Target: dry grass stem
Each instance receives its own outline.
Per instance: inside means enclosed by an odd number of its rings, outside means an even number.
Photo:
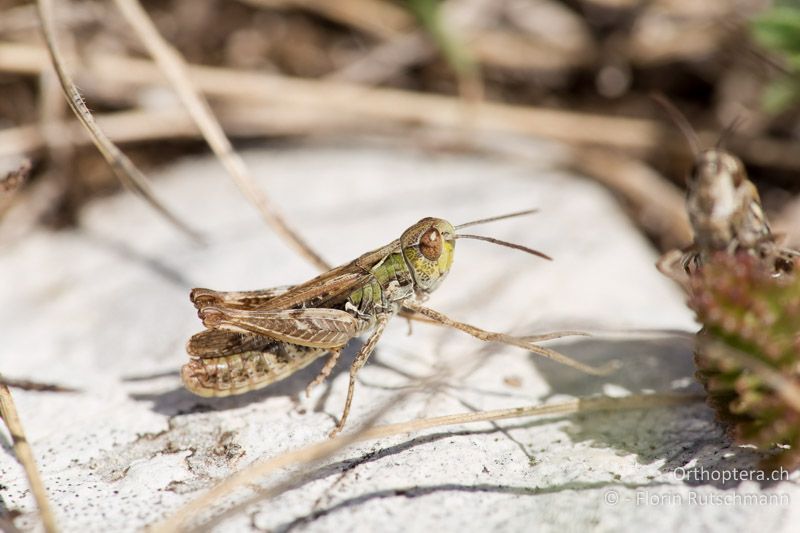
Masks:
[[[124,186],[142,198],[168,221],[196,242],[202,241],[199,234],[178,218],[156,197],[143,173],[111,141],[97,125],[85,104],[77,88],[67,73],[56,41],[51,0],[38,0],[38,9],[42,31],[52,63],[70,106],[83,125],[90,133],[95,144]]]
[[[14,451],[25,471],[31,491],[38,506],[43,526],[48,533],[58,532],[55,519],[52,513],[46,491],[40,476],[31,447],[25,436],[24,430],[20,420],[11,394],[7,386],[0,377],[0,414],[11,435]]]
[[[686,154],[686,147],[681,139],[676,138],[672,128],[656,120],[613,116],[508,104],[487,101],[467,106],[459,98],[383,88],[375,88],[324,80],[308,80],[279,75],[215,67],[189,66],[190,77],[198,89],[210,96],[232,99],[238,102],[261,102],[303,108],[305,112],[318,112],[328,116],[332,113],[367,124],[386,122],[411,126],[425,126],[456,130],[463,128],[465,109],[470,113],[469,124],[472,132],[508,133],[534,136],[579,145],[592,145],[618,148],[642,154],[652,152]],[[157,69],[148,61],[99,54],[89,58],[93,66],[92,75],[107,84],[119,83],[146,86],[163,83]],[[755,163],[775,162],[786,168],[800,168],[800,151],[788,148],[794,146],[789,142],[765,138],[753,140],[742,147],[736,146],[739,155]],[[750,148],[753,143],[758,143],[759,151]],[[700,133],[710,137],[717,138],[714,133]]]
[[[601,411],[611,411],[683,405],[703,401],[703,395],[673,394],[653,394],[649,395],[636,395],[620,398],[603,397],[573,400],[550,405],[526,406],[499,410],[470,412],[410,421],[369,428],[284,453],[273,458],[261,460],[224,480],[199,498],[182,507],[167,520],[154,526],[149,531],[163,533],[184,530],[202,513],[207,511],[220,501],[235,491],[254,484],[269,474],[279,469],[298,464],[305,464],[323,459],[354,443],[417,432],[438,427],[535,416],[548,416]],[[264,491],[268,495],[274,495],[273,491]],[[288,482],[280,486],[290,486]]]
[[[208,96],[235,100],[240,103],[257,102],[301,108],[306,112],[316,112],[365,121],[377,120],[412,125],[422,125],[458,129],[463,123],[463,114],[465,107],[473,114],[470,123],[475,130],[532,135],[572,143],[584,143],[643,150],[661,148],[669,130],[656,121],[646,119],[624,118],[489,102],[484,102],[467,107],[458,98],[392,89],[374,88],[345,83],[292,78],[285,76],[224,68],[191,65],[186,68],[194,86]],[[88,57],[89,69],[86,75],[109,87],[133,85],[139,87],[164,85],[163,77],[157,66],[150,61],[109,54],[96,54]],[[31,46],[21,51],[17,43],[6,49],[6,43],[0,43],[0,69],[13,68],[17,72],[38,73],[42,64]],[[19,50],[29,57],[24,64],[7,56]]]
[[[126,19],[139,36],[176,92],[212,149],[244,195],[259,211],[264,219],[271,228],[304,258],[321,270],[328,270],[331,266],[315,251],[289,226],[263,191],[259,188],[243,160],[235,151],[204,97],[194,88],[188,77],[185,61],[171,45],[165,41],[140,3],[136,0],[115,0],[116,4]]]
[[[639,154],[661,152],[686,155],[684,141],[675,137],[672,127],[652,119],[630,118],[491,102],[465,106],[458,98],[392,89],[367,87],[328,80],[309,80],[235,69],[187,65],[187,69],[194,86],[205,95],[242,104],[261,104],[301,110],[303,114],[319,113],[323,116],[359,125],[362,129],[384,128],[390,125],[427,126],[453,130],[463,126],[465,108],[473,115],[469,122],[473,132],[506,133],[535,136],[576,145],[590,145],[617,148]],[[165,84],[161,73],[153,62],[114,54],[95,54],[88,57],[89,68],[85,74],[106,88],[145,87]],[[734,135],[730,146],[744,159],[753,164],[791,169],[800,169],[800,153],[791,141],[763,138],[740,141]],[[0,42],[0,71],[37,75],[47,64],[46,51],[37,46]],[[699,132],[701,138],[717,138],[713,132]]]
[[[328,119],[319,116],[315,119],[305,114],[268,106],[250,107],[246,109],[241,106],[222,106],[219,112],[220,119],[226,130],[243,137],[271,135],[310,135],[328,132],[353,131],[352,125],[332,117]],[[193,120],[182,108],[162,110],[144,110],[140,109],[95,115],[96,122],[114,143],[125,143],[171,139],[194,139],[202,137]],[[45,136],[37,123],[12,128],[0,129],[0,157],[37,152],[47,147]],[[80,124],[72,122],[52,122],[47,126],[62,136],[69,136],[73,144],[79,146],[93,143]]]
[[[199,498],[183,506],[168,519],[149,528],[150,533],[169,533],[183,530],[187,522],[194,521],[197,515],[213,505],[217,500],[226,496],[244,486],[253,484],[270,471],[302,462],[306,464],[323,459],[356,442],[363,432],[374,426],[376,421],[411,392],[410,390],[394,396],[391,401],[383,402],[364,423],[361,430],[325,440],[298,450],[286,452],[274,458],[259,461],[228,477]],[[220,520],[218,516],[213,518],[210,522]]]
[[[77,392],[77,389],[66,387],[51,383],[46,383],[23,379],[8,378],[0,375],[0,385],[4,385],[8,387],[29,391],[46,392],[65,392],[70,393]]]
[[[465,109],[471,113],[469,122],[473,130],[531,135],[573,143],[585,143],[644,150],[663,146],[664,128],[656,122],[644,119],[622,118],[487,102],[466,106],[458,98],[390,89],[376,88],[326,81],[304,80],[282,76],[211,67],[194,66],[189,69],[192,80],[199,89],[209,95],[232,98],[241,101],[262,101],[317,110],[324,113],[334,110],[340,115],[356,117],[363,121],[389,121],[413,125],[423,125],[453,129],[463,127]],[[152,63],[147,61],[104,55],[94,57],[94,71],[104,82],[132,84],[139,86],[161,84],[160,75]]]

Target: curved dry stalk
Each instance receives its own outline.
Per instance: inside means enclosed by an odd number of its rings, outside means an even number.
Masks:
[[[242,158],[234,151],[233,147],[213,113],[207,101],[190,81],[186,63],[176,50],[163,38],[138,0],[115,0],[116,4],[128,22],[135,30],[163,73],[169,81],[211,148],[243,194],[258,210],[267,224],[297,252],[320,270],[327,270],[332,267],[298,235],[284,220],[263,190],[258,187]]]
[[[46,43],[53,66],[71,109],[90,134],[96,146],[126,188],[142,198],[153,208],[171,223],[196,242],[202,242],[200,235],[177,217],[155,196],[146,177],[125,154],[120,151],[97,125],[87,107],[80,93],[64,67],[64,61],[56,43],[55,30],[50,0],[37,0],[38,11],[41,24],[42,34]]]
[[[46,491],[38,471],[32,450],[27,440],[12,397],[8,388],[0,376],[0,416],[5,423],[11,436],[14,450],[25,471],[30,488],[38,507],[44,528],[49,533],[58,531],[55,519],[52,513]]]
[[[40,382],[31,380],[8,378],[0,375],[0,385],[27,391],[48,392],[71,393],[79,392],[78,389],[67,387],[52,383]]]
[[[578,399],[550,405],[527,406],[505,409],[454,414],[369,428],[333,439],[317,443],[270,458],[259,461],[224,480],[202,496],[182,507],[168,519],[152,527],[148,531],[162,533],[185,530],[188,522],[200,513],[209,509],[234,491],[257,482],[265,476],[281,468],[321,460],[354,443],[410,433],[438,427],[470,423],[483,422],[534,416],[547,416],[600,411],[608,411],[673,406],[704,401],[703,395],[685,394],[652,394],[648,395],[636,395],[620,398],[603,397]],[[236,512],[262,498],[273,496],[280,491],[274,488],[263,491],[257,496],[235,506],[230,512]],[[282,483],[277,488],[290,487],[296,480],[296,476],[290,482]],[[226,511],[226,517],[232,514]]]

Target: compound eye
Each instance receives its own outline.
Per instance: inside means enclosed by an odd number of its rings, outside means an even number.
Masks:
[[[425,258],[431,261],[437,261],[442,252],[442,237],[439,231],[435,228],[432,228],[425,232],[420,239],[419,244],[419,250]]]
[[[732,176],[734,186],[738,186],[742,184],[746,178],[746,173],[742,164],[737,160],[732,158],[729,170]]]

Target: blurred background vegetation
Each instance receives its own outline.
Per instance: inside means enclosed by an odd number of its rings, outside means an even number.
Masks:
[[[172,0],[142,2],[161,33],[191,65],[212,68],[192,69],[194,84],[206,95],[227,133],[242,147],[251,142],[289,142],[299,138],[368,135],[434,150],[466,150],[506,154],[509,136],[550,138],[569,146],[571,165],[610,188],[657,246],[663,249],[688,243],[679,195],[692,157],[685,140],[650,96],[662,93],[687,115],[706,146],[713,147],[727,127],[726,147],[743,158],[775,224],[796,239],[800,208],[794,198],[800,190],[800,1],[739,0]],[[30,157],[33,173],[12,201],[0,203],[0,212],[19,206],[20,214],[2,222],[20,228],[37,226],[70,227],[87,199],[117,189],[117,181],[66,107],[41,38],[35,5],[20,1],[1,1],[0,6],[0,157],[3,174]],[[55,2],[60,44],[87,103],[108,135],[145,170],[180,156],[208,152],[208,148],[135,34],[112,2],[65,0]]]

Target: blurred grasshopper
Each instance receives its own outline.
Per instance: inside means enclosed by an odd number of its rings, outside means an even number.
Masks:
[[[687,181],[686,209],[694,232],[694,243],[684,251],[674,250],[667,253],[658,261],[658,269],[688,288],[688,277],[692,271],[705,263],[711,255],[717,252],[735,253],[744,252],[757,257],[766,262],[777,275],[791,270],[794,263],[793,258],[798,252],[780,246],[777,238],[772,232],[762,207],[757,188],[748,178],[743,162],[736,156],[721,148],[726,134],[723,135],[715,148],[702,150],[697,135],[685,117],[667,99],[656,97],[657,102],[664,107],[686,138],[694,155],[694,162]],[[683,274],[678,270],[678,263],[683,268]]]
[[[355,337],[369,332],[369,337],[357,355],[350,369],[350,381],[343,413],[332,435],[338,433],[344,426],[350,410],[357,373],[372,353],[389,319],[403,308],[423,315],[434,321],[458,329],[485,341],[496,341],[520,347],[592,374],[602,374],[608,371],[587,366],[534,343],[580,333],[560,332],[528,337],[515,337],[483,330],[454,320],[419,304],[444,281],[452,264],[456,239],[478,239],[513,248],[548,259],[546,255],[529,248],[487,237],[455,233],[460,229],[477,224],[529,214],[532,210],[475,221],[457,226],[439,218],[424,218],[406,230],[399,239],[300,285],[245,292],[218,292],[206,289],[193,289],[190,297],[207,329],[191,337],[186,348],[192,360],[182,367],[182,378],[189,391],[202,396],[224,396],[240,394],[267,386],[305,367],[327,352],[330,356],[320,373],[306,388],[307,393],[330,374],[344,346]]]

